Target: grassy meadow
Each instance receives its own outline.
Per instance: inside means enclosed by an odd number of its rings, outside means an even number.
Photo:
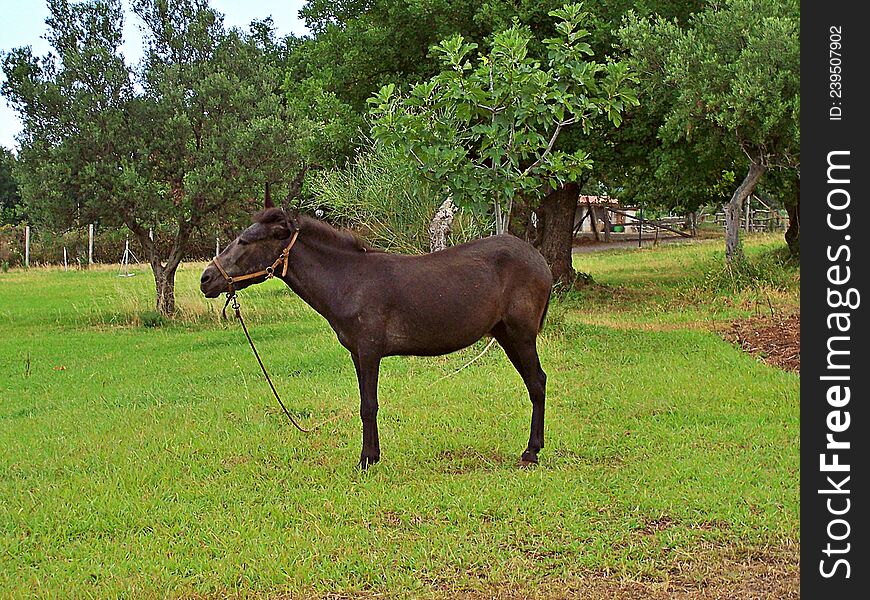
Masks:
[[[253,336],[286,404],[306,425],[333,419],[308,436],[293,429],[272,399],[237,323],[219,321],[220,301],[200,298],[197,283],[203,264],[186,264],[177,276],[179,318],[166,324],[152,312],[153,280],[144,267],[133,277],[117,277],[117,266],[74,271],[43,267],[0,274],[0,597],[304,597],[334,594],[424,598],[507,589],[530,595],[536,590],[581,589],[588,578],[665,583],[682,572],[702,579],[705,565],[799,545],[799,376],[765,365],[721,339],[714,329],[736,318],[797,308],[799,285],[797,268],[781,264],[782,236],[749,237],[750,273],[724,273],[721,240],[577,255],[576,266],[594,276],[599,285],[554,299],[538,346],[548,378],[546,442],[538,469],[520,470],[514,466],[528,439],[531,406],[520,379],[497,346],[472,366],[444,380],[483,346],[440,358],[385,358],[380,376],[381,463],[362,474],[355,468],[361,437],[356,380],[351,360],[326,323],[280,282],[271,281],[242,292],[240,300]]]

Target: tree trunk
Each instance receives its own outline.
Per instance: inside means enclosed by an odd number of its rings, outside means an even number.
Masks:
[[[151,264],[156,286],[156,308],[159,313],[165,316],[170,317],[175,313],[175,300],[174,289],[176,268],[171,268],[165,267],[157,261]]]
[[[765,170],[764,165],[752,162],[744,179],[735,191],[732,197],[725,207],[726,241],[726,259],[728,263],[739,262],[744,258],[740,235],[741,206],[743,202],[752,192]]]
[[[587,210],[590,216],[590,223],[593,234],[596,241],[600,241],[599,232],[598,232],[596,211],[589,201],[587,204]]]
[[[521,239],[535,245],[538,237],[538,233],[536,223],[537,216],[535,211],[530,206],[526,199],[519,195],[514,201],[512,211],[508,225],[508,232]]]
[[[791,255],[796,257],[800,255],[800,241],[799,237],[800,231],[800,183],[798,179],[797,184],[797,192],[796,196],[792,201],[784,202],[789,219],[789,226],[785,233],[785,239]]]
[[[168,317],[174,316],[175,308],[175,297],[174,293],[175,275],[192,232],[196,226],[198,221],[195,217],[189,220],[178,219],[176,236],[165,263],[161,258],[159,244],[155,241],[146,228],[128,213],[123,213],[124,221],[137,238],[146,254],[154,276],[156,289],[156,308],[159,313]]]
[[[429,226],[429,230],[430,252],[435,252],[447,248],[447,241],[451,232],[452,224],[454,216],[458,209],[453,203],[451,195],[443,202],[437,210]]]
[[[189,234],[190,226],[184,225],[177,236],[169,257],[165,264],[160,256],[158,244],[150,237],[145,229],[138,226],[134,231],[147,254],[154,278],[156,290],[156,310],[162,315],[169,317],[173,316],[175,309],[175,301],[174,288],[176,271],[180,263],[181,253],[186,244]]]
[[[569,183],[563,187],[550,193],[542,200],[538,213],[538,227],[542,229],[540,251],[546,260],[551,269],[555,283],[570,288],[578,281],[587,282],[588,276],[578,278],[573,268],[572,262],[573,230],[574,220],[580,188],[574,183]]]
[[[288,187],[288,191],[285,200],[285,205],[290,205],[296,198],[300,196],[305,177],[309,168],[314,165],[305,165],[290,183]]]

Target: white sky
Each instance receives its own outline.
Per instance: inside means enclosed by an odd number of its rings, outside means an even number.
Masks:
[[[47,54],[49,47],[43,36],[46,30],[45,19],[49,14],[45,0],[0,0],[0,55],[16,47],[31,46],[35,55],[41,56]],[[272,16],[279,38],[291,33],[302,35],[308,33],[298,14],[306,0],[210,0],[209,4],[224,15],[224,22],[227,27],[233,26],[246,29],[252,20]],[[14,136],[20,132],[21,124],[14,110],[8,106],[5,98],[0,98],[0,145],[10,149],[18,148]],[[128,12],[125,22],[125,43],[122,50],[129,63],[136,63],[142,56],[138,19]]]

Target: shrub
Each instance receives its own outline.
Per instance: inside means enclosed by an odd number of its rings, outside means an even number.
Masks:
[[[300,207],[309,210],[319,209],[324,211],[326,219],[337,225],[355,230],[374,246],[390,251],[414,254],[429,252],[429,225],[437,209],[446,197],[433,185],[420,178],[403,157],[398,156],[397,151],[376,146],[361,153],[353,164],[344,169],[323,172],[308,182],[309,199],[302,201]],[[454,218],[450,244],[458,244],[484,235],[490,230],[467,212],[459,211]]]

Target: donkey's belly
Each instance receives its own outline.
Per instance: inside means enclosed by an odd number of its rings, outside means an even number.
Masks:
[[[451,353],[470,346],[488,334],[498,321],[497,317],[482,312],[458,311],[436,316],[429,314],[406,315],[401,321],[392,318],[385,332],[386,354],[403,355],[435,356]]]
[[[437,356],[447,354],[461,350],[470,346],[486,335],[486,333],[472,340],[454,341],[451,343],[435,343],[429,344],[416,342],[411,340],[403,341],[398,340],[387,349],[384,355]]]

